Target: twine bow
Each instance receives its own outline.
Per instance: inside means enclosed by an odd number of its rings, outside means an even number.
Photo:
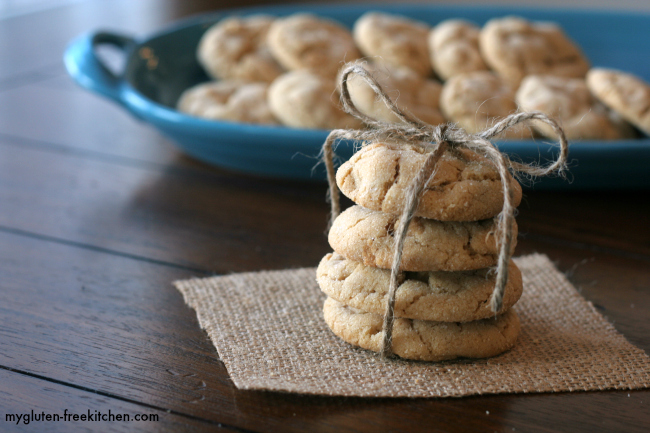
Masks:
[[[392,353],[392,336],[394,317],[394,308],[404,242],[411,221],[417,209],[423,192],[436,173],[437,163],[448,148],[465,148],[482,155],[496,167],[502,182],[504,200],[502,210],[498,216],[497,232],[497,244],[499,251],[497,263],[496,283],[490,301],[491,309],[495,314],[501,310],[504,291],[508,278],[508,267],[513,233],[514,211],[514,190],[511,184],[510,169],[515,175],[524,174],[532,177],[548,175],[555,172],[561,174],[566,168],[568,145],[564,132],[557,122],[540,112],[527,112],[512,114],[479,134],[469,134],[454,124],[430,125],[402,110],[392,101],[371,74],[358,64],[350,64],[344,68],[340,76],[341,100],[344,111],[358,118],[369,126],[369,130],[350,130],[340,129],[331,131],[323,146],[323,157],[327,172],[331,210],[331,222],[340,214],[340,197],[336,181],[333,161],[334,143],[341,140],[353,140],[364,144],[378,141],[419,146],[426,151],[427,156],[420,170],[408,188],[406,199],[395,234],[395,242],[389,289],[383,324],[384,337],[382,342],[381,355],[388,358]],[[538,120],[549,124],[558,136],[560,151],[557,159],[546,166],[520,163],[512,160],[498,150],[489,140],[504,131],[527,120]],[[356,74],[371,87],[378,97],[399,119],[401,123],[390,123],[377,120],[360,112],[352,101],[348,87],[349,77]]]

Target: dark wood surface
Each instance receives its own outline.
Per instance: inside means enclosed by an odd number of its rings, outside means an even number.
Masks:
[[[265,392],[238,391],[232,384],[218,354],[171,282],[177,279],[222,273],[314,266],[329,249],[324,233],[328,210],[324,184],[262,179],[213,168],[181,154],[170,142],[111,103],[76,87],[65,74],[60,58],[67,41],[83,32],[104,27],[143,36],[178,18],[206,10],[231,6],[223,1],[89,0],[61,7],[0,19],[0,326],[0,431],[233,431],[324,432],[569,431],[647,431],[650,420],[650,391],[624,391],[486,396],[455,399],[378,399],[311,397]],[[520,239],[517,253],[545,252],[592,303],[635,345],[650,352],[650,240],[648,191],[528,192],[519,212]],[[5,421],[5,414],[33,411],[50,413],[99,411],[159,415],[159,422],[36,423],[18,426]]]

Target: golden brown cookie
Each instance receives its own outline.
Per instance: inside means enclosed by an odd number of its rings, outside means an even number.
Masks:
[[[409,69],[364,62],[359,62],[377,81],[390,98],[401,110],[409,112],[420,120],[432,125],[444,123],[444,119],[439,109],[439,101],[441,85],[432,79],[426,79]],[[396,115],[392,112],[363,79],[355,75],[351,75],[348,81],[348,87],[352,101],[361,112],[375,119],[394,123],[399,121]]]
[[[511,309],[499,316],[465,323],[449,322],[437,322],[399,318],[395,319],[392,336],[392,350],[394,354],[407,359],[427,361],[441,361],[460,357],[473,358],[483,358],[495,356],[508,350],[514,346],[520,329],[519,319],[516,313]],[[329,297],[324,304],[323,311],[325,320],[333,333],[348,343],[376,352],[380,352],[383,336],[383,317],[378,314],[370,313],[349,307]]]
[[[584,139],[605,140],[631,138],[635,137],[635,132],[631,125],[609,110],[592,96],[584,79],[552,76],[531,75],[525,78],[517,92],[516,97],[517,103],[523,111],[539,111],[558,121],[562,127],[566,136],[569,140]],[[535,121],[531,125],[543,135],[550,138],[557,138],[551,126],[543,122]]]
[[[450,272],[439,271],[421,272],[402,272],[399,277],[395,301],[395,316],[412,319],[451,322],[466,322],[488,318],[494,316],[489,303],[495,284],[496,274],[493,269],[484,268],[479,270]],[[330,297],[344,304],[357,309],[378,314],[384,314],[390,281],[390,270],[371,267],[347,259],[336,253],[325,255],[317,268],[317,280],[322,291]],[[515,304],[521,296],[523,285],[521,273],[512,260],[509,266],[509,278],[504,293],[502,313]]]
[[[197,57],[199,62],[210,76],[216,79],[231,79],[250,82],[265,82],[269,83],[283,72],[279,64],[273,59],[266,43],[266,36],[273,21],[272,17],[260,15],[245,17],[234,17],[223,19],[206,31],[199,43],[197,51]]]
[[[278,119],[285,125],[296,128],[334,129],[339,128],[362,128],[362,122],[341,110],[338,104],[338,96],[334,80],[305,70],[299,70],[286,73],[276,79],[269,87],[268,100],[271,110]]]
[[[478,40],[480,31],[479,27],[472,23],[461,19],[450,19],[442,22],[432,29],[429,35],[429,49],[431,62],[435,73],[444,81],[458,74],[488,69],[479,51]]]
[[[305,69],[334,79],[339,69],[344,63],[358,59],[360,55],[349,30],[334,21],[304,13],[300,13],[275,20],[269,31],[267,41],[273,55],[286,69],[293,70]]]
[[[400,16],[377,12],[367,12],[356,21],[353,29],[354,39],[365,56],[373,57],[373,62],[384,63],[397,67],[406,67],[425,77],[431,75],[431,66],[428,53],[427,40],[429,29],[427,24]]]
[[[450,221],[440,221],[415,217],[410,224],[404,244],[400,269],[406,271],[453,271],[479,269],[496,265],[498,252],[494,236],[497,227],[494,219],[462,222]],[[395,230],[399,217],[353,205],[340,214],[333,223],[328,236],[330,246],[338,253],[349,259],[369,266],[387,269],[391,268],[394,254]],[[516,245],[517,227],[515,222],[514,229],[514,240],[511,246],[512,254]]]
[[[634,75],[617,70],[601,68],[594,68],[587,74],[587,84],[592,93],[607,106],[647,134],[650,134],[650,85]]]
[[[196,116],[216,120],[223,120],[259,124],[279,124],[271,112],[267,100],[268,83],[245,83],[237,81],[226,80],[224,81],[203,83],[186,90],[181,96],[177,104],[178,110]]]
[[[469,133],[477,133],[490,127],[498,121],[517,111],[517,106],[515,102],[515,94],[510,86],[492,72],[486,71],[477,71],[454,76],[445,83],[440,98],[440,108],[445,117],[458,124]],[[524,124],[520,124],[505,131],[497,137],[514,139],[531,138],[530,126]]]
[[[589,63],[576,44],[566,36],[560,27],[553,23],[543,22],[530,22],[522,18],[510,16],[491,20],[486,23],[481,32],[479,39],[479,44],[482,55],[488,66],[496,72],[516,90],[524,76],[535,74],[540,75],[552,75],[568,77],[584,77],[589,69]]]
[[[472,151],[464,150],[447,151],[440,160],[436,174],[423,193],[416,215],[427,218],[446,221],[475,221],[494,217],[502,210],[503,202],[502,184],[496,169],[482,157]],[[424,163],[426,156],[422,150],[414,146],[404,145],[400,146],[381,143],[373,143],[361,149],[339,168],[336,174],[336,181],[342,193],[358,204],[367,208],[395,215],[401,215],[407,190]],[[514,191],[514,205],[518,206],[521,200],[521,186],[510,176],[510,181]]]

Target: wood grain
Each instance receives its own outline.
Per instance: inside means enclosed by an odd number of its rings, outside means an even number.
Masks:
[[[200,432],[217,431],[242,431],[224,426],[171,413],[142,405],[89,392],[36,377],[0,369],[0,429],[4,432],[44,431],[51,432],[90,431],[115,432],[163,432],[186,431]],[[7,420],[6,415],[22,415],[36,413],[39,420],[45,414],[57,414],[62,417],[66,408],[68,413],[80,415],[92,414],[94,419],[85,421],[62,420],[56,421],[31,421],[31,416],[25,424],[24,418],[11,422]],[[112,415],[129,415],[130,421],[96,421],[97,413],[109,415],[109,410]],[[136,416],[147,416],[147,421],[139,421],[131,420]],[[157,417],[155,421],[150,420],[153,416]]]
[[[633,190],[625,191],[528,191],[520,207],[517,219],[521,233],[531,233],[535,236],[545,236],[568,240],[586,245],[598,246],[610,250],[650,256],[650,226],[646,221],[650,212],[650,201],[642,199],[646,192]]]
[[[568,394],[561,396],[495,396],[455,400],[433,399],[340,399],[235,390],[213,348],[199,327],[193,314],[168,282],[187,276],[188,272],[166,266],[140,262],[108,254],[17,235],[0,234],[0,242],[7,247],[0,259],[2,279],[0,302],[4,326],[0,330],[4,350],[0,354],[0,365],[42,376],[187,415],[257,431],[303,431],[317,418],[321,430],[386,431],[406,425],[409,431],[427,431],[433,422],[442,423],[441,431],[467,431],[479,426],[511,426],[521,430],[545,424],[545,417],[570,405],[582,408],[572,412],[570,419],[588,431],[609,431],[594,420],[593,413],[606,410],[616,415],[606,417],[610,426],[628,418],[646,422],[650,415],[639,402],[650,397],[649,390],[628,393],[610,392]],[[625,280],[619,286],[618,296],[639,306],[629,310],[627,303],[606,303],[600,308],[632,342],[648,350],[648,321],[644,313],[650,306],[650,293],[631,289]],[[609,261],[609,257],[601,254],[575,269],[573,278],[591,278],[595,266],[606,274],[621,266],[633,281],[647,279],[650,273],[642,264],[630,265]],[[546,250],[562,264],[572,266],[582,260],[582,251]],[[599,282],[582,291],[587,298],[611,295],[611,288]],[[369,411],[379,417],[376,423],[365,423]],[[523,250],[539,250],[540,244],[524,243]],[[630,424],[628,431],[643,431],[641,425]],[[29,267],[15,265],[29,261]],[[482,416],[487,409],[491,417]]]
[[[72,80],[66,76],[0,92],[0,139],[9,144],[46,148],[52,151],[71,153],[94,158],[101,158],[123,164],[147,164],[166,166],[173,163],[178,159],[182,161],[189,160],[177,158],[179,154],[175,147],[152,128],[143,123],[139,122],[115,104],[81,89],[74,87],[67,89],[48,86],[48,82],[65,80],[67,82]]]
[[[52,153],[0,144],[0,205],[4,210],[0,215],[0,226],[86,245],[94,245],[119,253],[168,262],[187,267],[220,273],[237,271],[297,267],[318,262],[328,249],[324,235],[327,219],[324,185],[295,184],[281,181],[261,181],[253,177],[235,176],[218,171],[185,173],[171,170],[124,166],[74,155]],[[283,240],[271,250],[264,247],[280,234]]]

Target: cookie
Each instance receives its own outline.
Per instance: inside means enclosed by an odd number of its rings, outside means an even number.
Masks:
[[[514,346],[520,329],[519,319],[516,313],[511,309],[499,316],[465,323],[449,322],[437,322],[399,318],[395,319],[392,336],[392,352],[405,359],[428,361],[442,361],[461,357],[470,358],[483,358],[495,356],[508,350]],[[324,303],[323,312],[325,321],[336,336],[353,345],[376,352],[380,352],[383,336],[383,315],[361,311],[329,298]]]
[[[200,84],[185,91],[181,96],[177,104],[178,110],[195,116],[209,119],[260,124],[279,124],[271,112],[267,100],[268,83],[244,83],[236,81],[219,81]]]
[[[453,76],[444,84],[440,98],[440,107],[444,116],[457,124],[470,133],[477,133],[490,127],[498,121],[517,111],[517,106],[515,102],[515,94],[511,87],[492,72],[484,71],[477,71]],[[518,139],[531,137],[530,127],[526,124],[520,124],[503,132],[497,138],[502,138]]]
[[[407,67],[422,76],[429,76],[432,71],[428,53],[427,39],[429,28],[427,24],[395,15],[377,12],[367,12],[356,21],[353,30],[354,39],[364,55],[372,57],[375,62],[384,63],[396,67]]]
[[[479,45],[483,58],[489,67],[495,71],[516,90],[523,78],[528,75],[552,75],[577,78],[584,77],[589,68],[589,62],[574,42],[567,37],[559,26],[553,23],[543,22],[529,22],[521,17],[510,17],[492,19],[485,24],[479,36]]]
[[[211,77],[217,79],[231,79],[250,82],[265,82],[269,83],[283,72],[282,68],[273,58],[266,43],[266,36],[273,21],[272,17],[261,15],[226,18],[209,28],[200,40],[197,50],[197,58],[199,62]]]
[[[470,270],[494,266],[497,262],[498,251],[494,236],[497,227],[495,219],[463,222],[449,221],[438,221],[424,218],[414,217],[410,224],[404,244],[400,269],[406,271],[423,271],[438,270],[449,271]],[[335,219],[329,232],[328,239],[331,247],[338,253],[349,259],[369,266],[387,269],[391,268],[394,254],[395,232],[399,217],[367,209],[357,205],[347,209]],[[512,254],[516,245],[517,226],[515,222],[511,252]]]
[[[396,294],[394,315],[398,317],[422,320],[452,322],[465,322],[494,317],[489,301],[495,286],[496,273],[491,269],[484,268],[479,270],[451,272],[438,271],[422,272],[402,272],[399,277],[399,284]],[[330,297],[346,305],[364,311],[384,315],[390,281],[390,270],[371,267],[349,260],[338,254],[326,254],[317,268],[317,280],[322,291]],[[502,313],[516,303],[521,296],[523,286],[521,273],[512,260],[509,266],[509,277],[504,293]]]
[[[422,195],[416,216],[446,221],[475,221],[494,217],[502,210],[503,202],[502,184],[497,171],[486,159],[470,150],[446,150],[438,164],[438,169]],[[383,143],[373,143],[362,148],[337,170],[336,181],[342,193],[359,205],[371,209],[395,215],[401,214],[409,186],[425,162],[426,156],[423,150],[415,146],[405,145],[391,145]],[[521,186],[509,175],[514,194],[514,205],[518,206],[522,197]]]
[[[650,85],[634,75],[617,70],[601,68],[594,68],[587,74],[587,85],[593,94],[606,105],[624,118],[647,134],[650,134]]]
[[[355,44],[350,31],[334,21],[314,16],[310,14],[301,13],[275,20],[268,33],[267,41],[272,53],[282,66],[290,70],[307,69],[314,73],[321,74],[334,79],[340,67],[345,63],[359,58],[360,54]]]
[[[336,129],[341,128],[362,128],[362,122],[341,110],[337,103],[338,97],[334,80],[305,70],[288,72],[277,78],[270,86],[268,96],[269,106],[276,117],[285,125],[296,128]]]
[[[441,85],[434,80],[424,78],[407,68],[396,68],[391,66],[360,62],[359,64],[372,74],[382,88],[399,108],[410,113],[419,119],[429,124],[434,125],[446,122],[439,110],[439,101]],[[396,115],[392,112],[363,79],[355,75],[349,75],[348,88],[352,101],[361,112],[375,119],[395,123],[400,121]]]
[[[580,139],[617,139],[632,138],[636,135],[634,129],[619,116],[609,110],[592,96],[583,78],[568,78],[564,77],[531,75],[525,78],[517,92],[516,100],[521,109],[525,111],[540,111],[559,122],[562,126],[566,137],[571,140]],[[543,122],[533,121],[532,126],[543,135],[550,138],[557,138],[551,126]]]
[[[446,80],[458,74],[488,69],[480,53],[478,41],[480,31],[479,27],[472,23],[461,19],[450,19],[442,22],[432,29],[428,36],[430,58],[434,71],[441,79]]]

